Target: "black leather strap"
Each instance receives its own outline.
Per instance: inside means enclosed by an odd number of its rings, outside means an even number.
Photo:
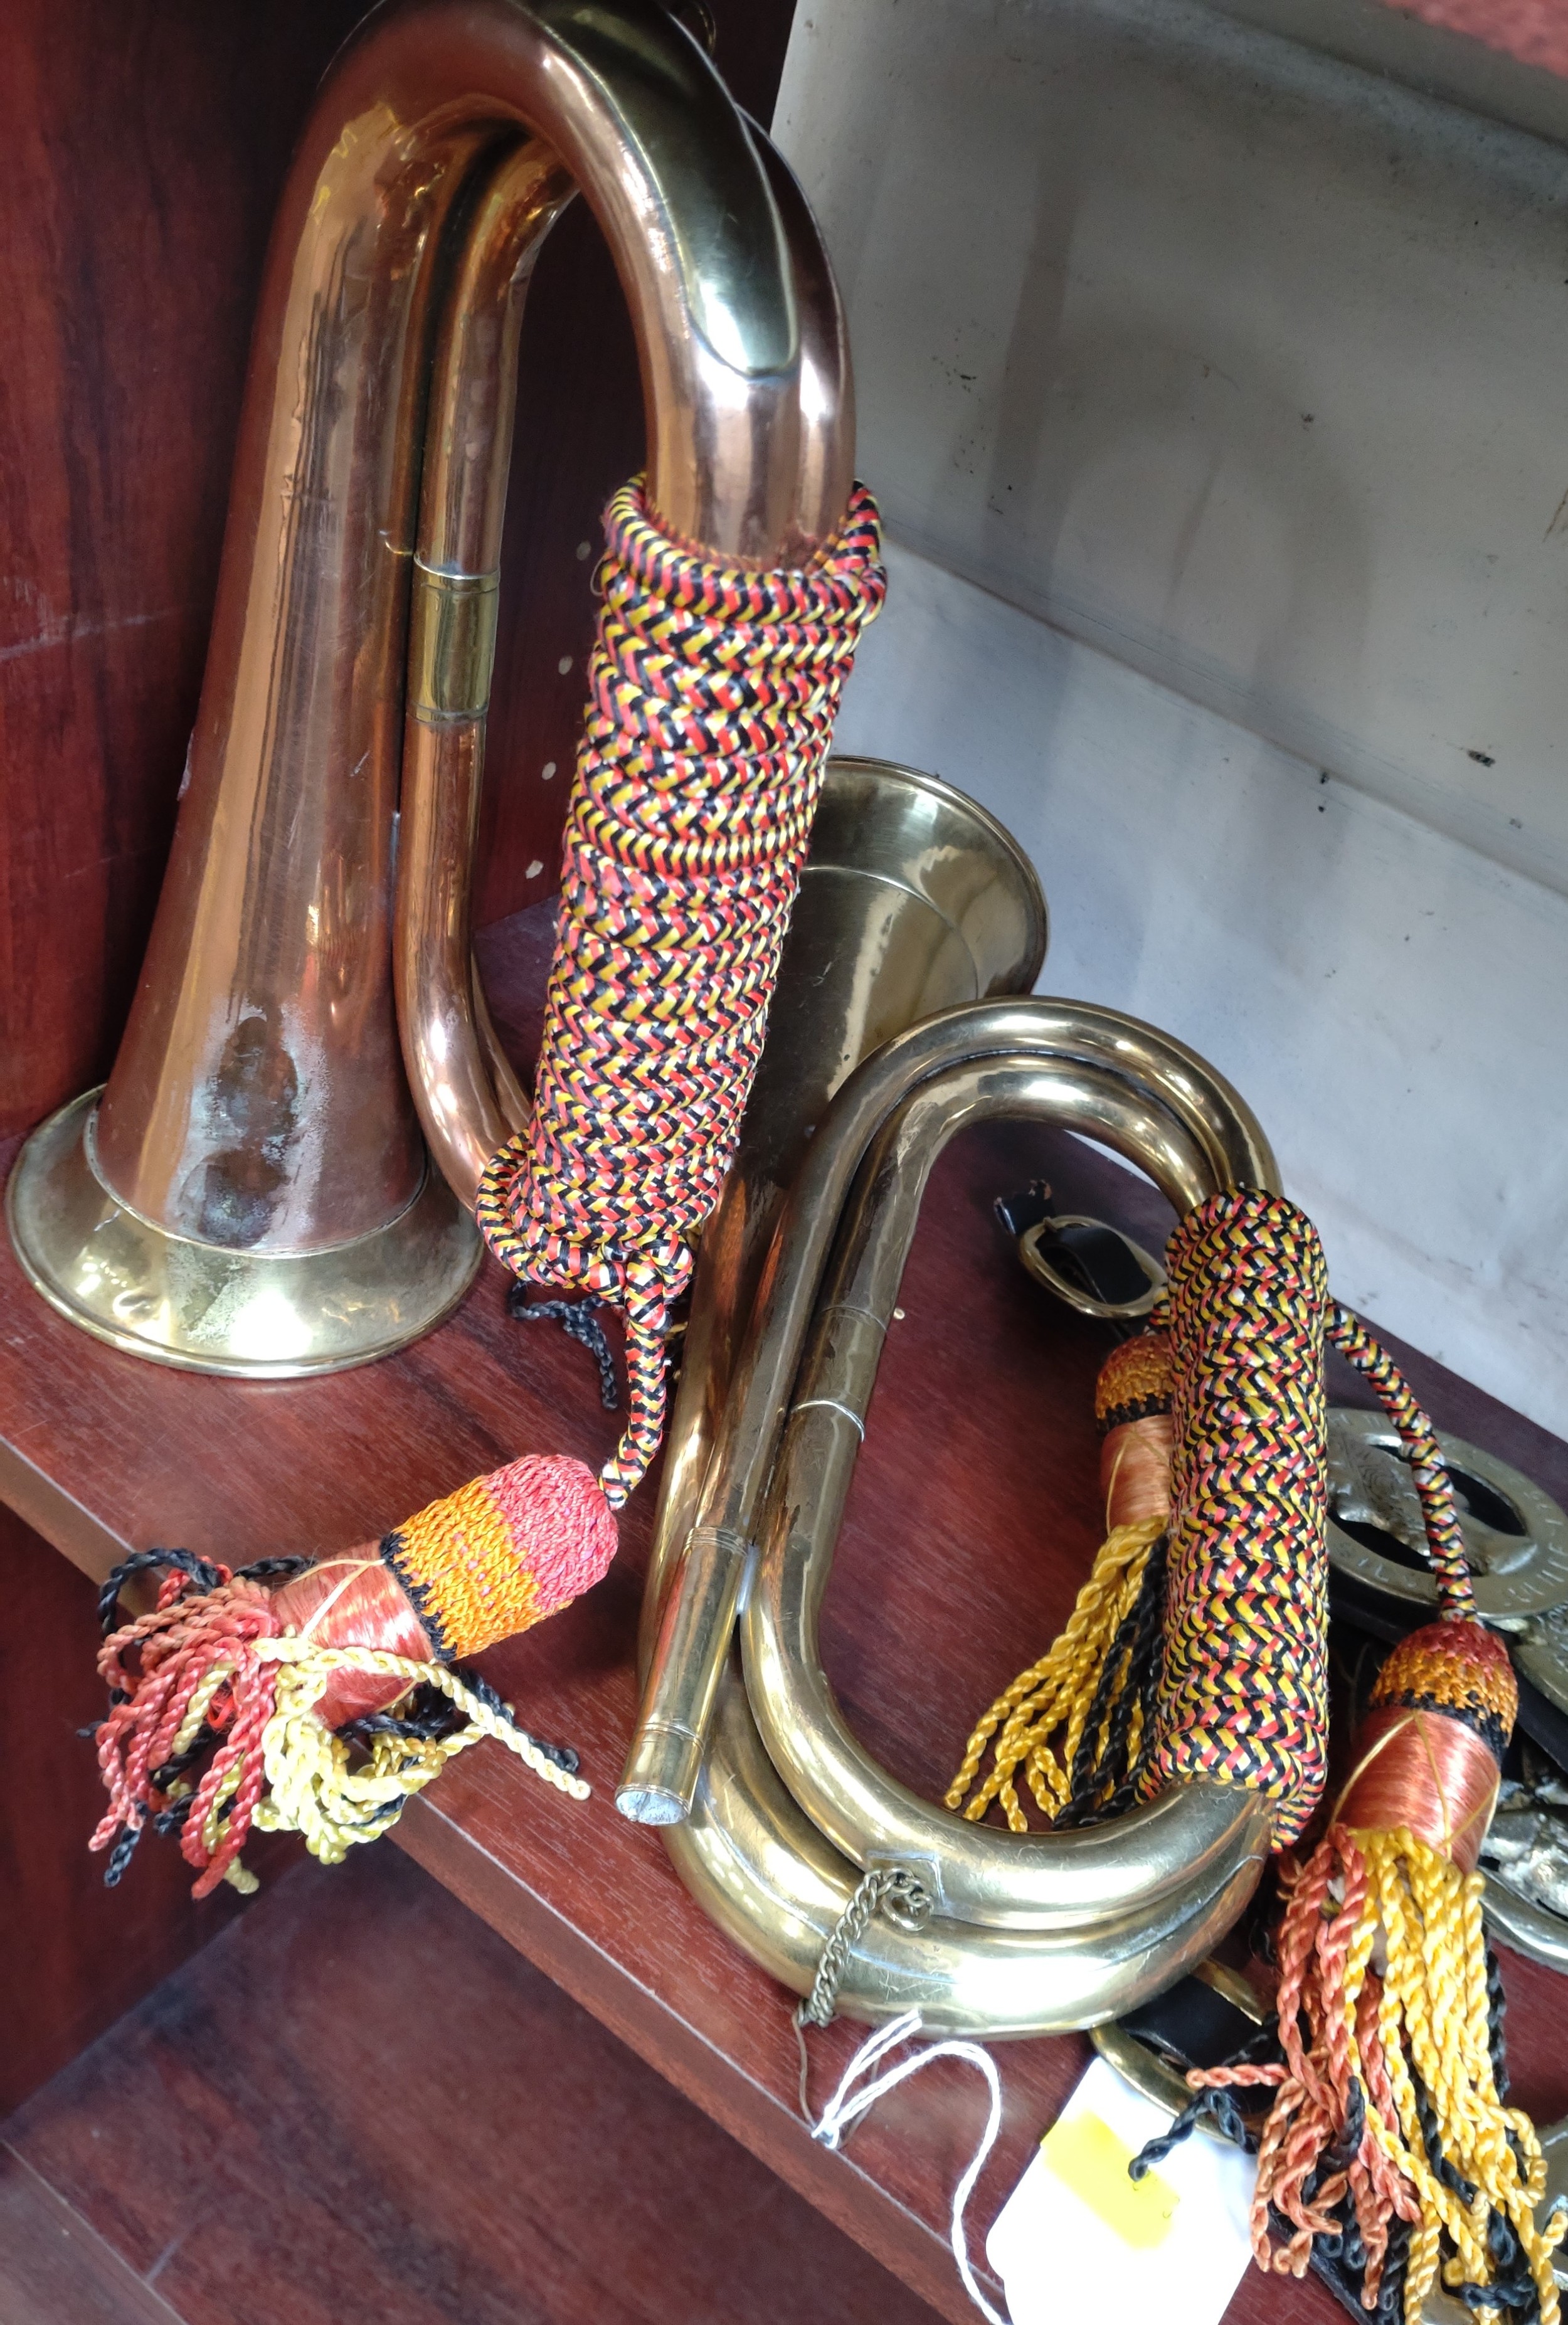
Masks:
[[[1190,1975],[1151,2002],[1123,2016],[1119,2022],[1129,2033],[1177,2062],[1183,2069],[1213,2067],[1234,2056],[1257,2031],[1256,2022],[1203,1980]]]
[[[993,1208],[997,1220],[1006,1234],[1015,1241],[1050,1215],[1053,1205],[1053,1195],[1049,1182],[1036,1179],[1014,1195],[995,1198]]]

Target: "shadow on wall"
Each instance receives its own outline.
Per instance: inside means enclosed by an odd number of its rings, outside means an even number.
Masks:
[[[818,0],[797,19],[777,125],[825,225],[847,293],[858,375],[862,469],[881,496],[895,538],[1530,876],[1568,889],[1568,793],[1560,637],[1568,621],[1568,522],[1553,523],[1568,478],[1568,375],[1560,358],[1567,312],[1568,153],[1179,0]]]
[[[1303,637],[1332,662],[1339,678],[1341,721],[1354,727],[1363,699],[1362,649],[1370,588],[1357,503],[1312,414],[1299,410],[1294,379],[1272,364],[1266,339],[1233,350],[1247,382],[1177,334],[1155,304],[1127,319],[1074,294],[1073,244],[1096,230],[1081,218],[1080,191],[1092,186],[1105,127],[1091,109],[1077,108],[1035,148],[1031,216],[998,374],[971,438],[986,486],[979,532],[980,574],[1007,574],[1019,565],[1021,511],[1028,570],[1044,578],[1020,599],[1137,660],[1181,637],[1199,696],[1283,699],[1300,685]],[[1132,531],[1142,547],[1140,587],[1116,620],[1117,570],[1099,550]],[[1211,609],[1223,597],[1237,611],[1220,635]],[[1321,573],[1323,543],[1331,543],[1331,587]],[[967,448],[954,440],[950,465],[961,472]]]
[[[1287,1187],[1322,1230],[1339,1295],[1551,1429],[1568,1431],[1568,1188],[1559,1162],[1568,1068],[1557,1018],[1568,954],[1568,902],[1513,873],[907,551],[893,547],[887,610],[865,640],[838,725],[837,746],[926,765],[979,796],[1016,832],[1038,867],[1053,915],[1045,988],[1112,1005],[1172,1030],[1213,1061],[1254,1107],[1279,1156]]]

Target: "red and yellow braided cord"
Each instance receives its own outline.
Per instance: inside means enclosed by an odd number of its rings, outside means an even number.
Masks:
[[[1294,1840],[1306,1826],[1325,1783],[1327,1718],[1326,1413],[1322,1352],[1331,1309],[1322,1249],[1310,1220],[1283,1196],[1241,1188],[1219,1193],[1181,1220],[1167,1246],[1169,1331],[1173,1370],[1172,1507],[1158,1745],[1148,1772],[1149,1794],[1174,1781],[1201,1779],[1255,1788],[1272,1802],[1276,1845]]]
[[[627,1430],[599,1479],[614,1508],[645,1471],[663,1434],[667,1314],[690,1276],[693,1245],[727,1172],[760,1051],[781,949],[818,799],[837,704],[861,627],[879,608],[885,588],[875,502],[858,486],[838,537],[806,571],[753,573],[707,561],[670,543],[650,523],[639,485],[628,486],[610,504],[588,719],[565,837],[561,904],[532,1122],[488,1166],[476,1212],[491,1247],[516,1274],[551,1285],[595,1292],[624,1311],[630,1392]]]

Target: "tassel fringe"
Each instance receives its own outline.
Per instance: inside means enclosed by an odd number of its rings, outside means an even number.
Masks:
[[[1285,2065],[1192,2074],[1195,2089],[1276,2081],[1279,2089],[1262,2139],[1251,2223],[1255,2256],[1266,2270],[1304,2275],[1315,2236],[1340,2233],[1336,2209],[1349,2198],[1367,2255],[1363,2303],[1376,2308],[1394,2218],[1412,2224],[1403,2306],[1406,2325],[1421,2325],[1426,2296],[1440,2278],[1446,2291],[1498,2289],[1499,2308],[1534,2296],[1543,2325],[1558,2325],[1559,2297],[1551,2263],[1568,2214],[1537,2221],[1547,2171],[1533,2125],[1500,2089],[1481,1915],[1482,1883],[1406,1829],[1367,1832],[1334,1825],[1305,1867],[1284,1869],[1289,1899],[1280,1934],[1279,2033]],[[1276,2246],[1270,2208],[1292,2232]],[[1471,2296],[1482,2320],[1498,2311]]]
[[[1041,1811],[1054,1822],[1075,1798],[1074,1774],[1096,1704],[1101,1716],[1089,1737],[1090,1756],[1085,1772],[1092,1783],[1100,1781],[1117,1710],[1127,1692],[1133,1658],[1127,1626],[1135,1623],[1153,1550],[1164,1533],[1164,1518],[1155,1515],[1117,1527],[1108,1535],[1062,1632],[1044,1657],[1016,1678],[977,1724],[944,1803],[973,1821],[982,1818],[994,1801],[999,1801],[1013,1831],[1028,1830],[1027,1819],[1017,1797],[1016,1780],[1020,1767]],[[1144,1740],[1144,1705],[1135,1699],[1128,1708],[1127,1747],[1136,1760]],[[995,1736],[992,1766],[979,1780],[980,1762]],[[1119,1656],[1113,1652],[1118,1639],[1127,1640]]]

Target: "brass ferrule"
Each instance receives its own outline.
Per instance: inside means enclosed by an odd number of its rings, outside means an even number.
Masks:
[[[414,559],[410,637],[409,707],[422,720],[483,718],[487,709],[494,666],[497,621],[499,572],[469,573],[433,569]]]

